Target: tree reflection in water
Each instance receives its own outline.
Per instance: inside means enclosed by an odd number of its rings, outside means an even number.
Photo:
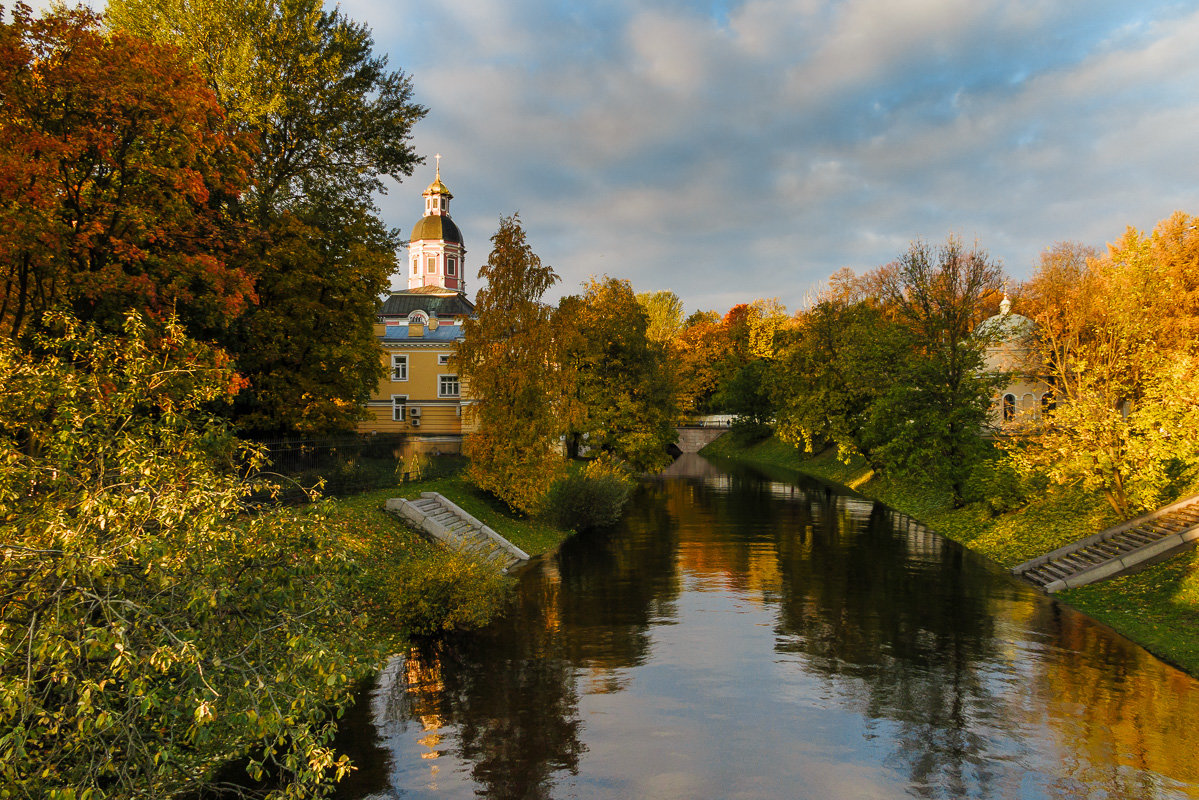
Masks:
[[[422,644],[397,663],[393,690],[376,692],[374,713],[390,759],[389,769],[342,796],[537,798],[632,796],[860,797],[1199,798],[1199,775],[1192,755],[1198,742],[1199,692],[1196,683],[1089,620],[1013,581],[1008,575],[886,508],[809,482],[708,468],[688,478],[669,478],[644,485],[619,530],[574,538],[524,575],[512,613],[486,631]]]

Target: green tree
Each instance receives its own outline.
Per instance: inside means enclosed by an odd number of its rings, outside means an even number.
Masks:
[[[199,791],[230,758],[247,753],[252,776],[267,770],[281,780],[277,796],[314,796],[349,765],[329,748],[335,717],[352,699],[354,682],[382,652],[353,652],[345,643],[364,638],[361,600],[346,592],[353,563],[314,510],[281,509],[246,516],[244,504],[257,486],[241,476],[261,459],[232,437],[227,423],[205,411],[240,386],[224,354],[192,343],[175,321],[154,329],[132,314],[121,337],[51,312],[33,353],[0,339],[0,581],[0,783],[9,797],[159,797]]]
[[[411,128],[427,111],[412,101],[410,80],[402,72],[389,70],[385,57],[374,54],[370,30],[313,0],[112,0],[107,11],[112,26],[179,47],[198,67],[238,128],[256,136],[259,146],[250,171],[251,190],[245,198],[244,213],[263,234],[253,242],[246,269],[253,275],[259,303],[237,319],[221,339],[251,383],[238,399],[238,414],[244,425],[259,432],[310,431],[352,426],[361,413],[362,403],[382,374],[370,322],[393,271],[399,234],[384,227],[370,197],[385,189],[383,178],[402,179],[419,161],[410,145]]]
[[[89,11],[56,9],[35,20],[27,6],[17,4],[7,21],[0,20],[0,252],[0,323],[6,336],[18,338],[39,328],[42,313],[55,308],[71,308],[76,317],[120,331],[125,312],[134,307],[161,317],[175,310],[193,327],[212,331],[227,317],[242,313],[253,298],[252,279],[243,263],[246,228],[235,219],[250,157],[228,133],[222,113],[204,83],[172,48],[146,42],[123,33],[107,36]]]
[[[983,356],[987,341],[973,332],[983,317],[984,302],[1001,287],[1002,269],[978,248],[967,250],[959,239],[951,237],[937,249],[919,240],[889,269],[880,274],[881,300],[912,336],[913,347],[901,376],[880,399],[872,414],[875,441],[883,442],[874,450],[889,469],[905,469],[947,486],[956,505],[962,501],[965,481],[985,451],[981,435],[994,390],[1004,378],[983,372]]]
[[[503,219],[491,240],[493,248],[479,275],[487,285],[477,293],[475,318],[467,320],[458,356],[465,392],[470,398],[467,422],[475,427],[466,440],[465,450],[470,459],[469,477],[481,488],[497,496],[515,510],[526,513],[539,511],[550,486],[564,468],[557,447],[560,429],[555,406],[561,396],[562,375],[555,361],[555,334],[551,308],[542,302],[543,293],[559,279],[555,272],[533,252],[517,214]]]
[[[877,403],[895,384],[908,379],[905,367],[913,344],[907,330],[886,316],[875,299],[850,301],[831,293],[802,315],[796,328],[783,336],[777,364],[768,382],[777,408],[777,429],[779,437],[811,452],[829,443],[835,444],[842,457],[860,453],[877,472],[885,468],[876,450],[883,442],[878,440],[874,416]]]
[[[584,295],[563,297],[555,314],[560,326],[570,332],[560,351],[561,364],[571,378],[575,411],[567,437],[572,446],[583,441],[591,448],[613,453],[640,470],[656,470],[669,462],[667,447],[677,436],[673,426],[675,402],[665,347],[647,337],[648,318],[627,281],[607,277],[586,283]]]

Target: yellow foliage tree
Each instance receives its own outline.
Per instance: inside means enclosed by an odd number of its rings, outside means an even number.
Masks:
[[[1187,268],[1199,254],[1199,238],[1192,235],[1194,219],[1178,214],[1160,224],[1150,237],[1130,227],[1102,258],[1075,245],[1057,245],[1044,254],[1041,265],[1028,286],[1044,369],[1054,387],[1055,407],[1036,427],[1010,447],[1015,462],[1025,470],[1042,470],[1058,483],[1076,482],[1103,492],[1115,511],[1124,518],[1162,502],[1172,479],[1199,455],[1199,352],[1193,333],[1199,323],[1195,274]]]

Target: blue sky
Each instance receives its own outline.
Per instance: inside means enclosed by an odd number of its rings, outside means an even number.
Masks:
[[[410,75],[429,116],[416,127],[414,145],[429,163],[379,201],[386,222],[409,232],[423,209],[420,193],[433,177],[433,153],[442,153],[442,178],[455,196],[450,210],[466,237],[468,277],[485,261],[499,217],[519,211],[535,250],[563,276],[554,296],[577,291],[581,280],[604,274],[630,279],[637,291],[674,289],[690,311],[775,296],[793,310],[829,275],[845,265],[861,272],[892,260],[917,236],[938,242],[951,233],[981,244],[1016,279],[1026,278],[1044,247],[1064,239],[1103,246],[1131,225],[1146,230],[1176,209],[1199,214],[1199,4],[1192,2],[1055,2],[1048,0],[807,0],[562,2],[558,0],[345,0],[342,11],[373,28],[377,49]]]

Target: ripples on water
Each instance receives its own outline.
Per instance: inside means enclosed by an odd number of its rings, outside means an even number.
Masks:
[[[522,577],[517,604],[505,618],[485,631],[425,644],[395,658],[356,711],[350,752],[362,769],[340,789],[340,798],[903,798],[1098,798],[1150,800],[1199,797],[1199,684],[1093,621],[1017,582],[993,565],[882,506],[805,479],[774,479],[731,466],[727,472],[695,457],[643,487],[619,529],[572,538],[556,556],[537,561]]]

